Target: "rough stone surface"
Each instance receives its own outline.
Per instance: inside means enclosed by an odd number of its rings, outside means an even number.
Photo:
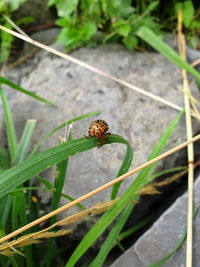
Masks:
[[[144,235],[128,250],[114,263],[113,262],[112,267],[116,267],[135,266],[140,267],[148,266],[167,256],[170,251],[174,248],[180,239],[183,234],[187,224],[187,209],[188,193],[185,193],[175,201],[175,203],[165,212],[162,215]],[[199,248],[200,240],[200,227],[199,229],[200,212],[198,211],[194,219],[194,226],[193,230],[194,232],[193,255],[193,265],[191,266],[198,267],[199,263],[200,252]],[[186,240],[182,245],[168,261],[161,266],[168,267],[184,267],[186,260]],[[194,206],[199,205],[200,201],[200,174],[195,182],[194,189]]]
[[[134,158],[131,169],[146,161],[157,142],[169,124],[176,116],[178,112],[164,105],[98,75],[90,71],[47,52],[40,51],[35,56],[16,68],[6,73],[6,77],[12,81],[57,104],[58,108],[56,109],[40,103],[5,86],[13,114],[18,136],[19,137],[27,119],[37,119],[37,125],[33,139],[33,144],[37,143],[41,137],[58,125],[70,119],[102,108],[102,113],[98,116],[86,119],[73,124],[73,138],[81,137],[87,134],[89,124],[93,119],[101,118],[107,121],[112,133],[121,135],[129,141],[134,150]],[[125,80],[147,91],[162,97],[178,105],[183,106],[183,93],[178,88],[182,83],[180,72],[176,67],[161,55],[154,53],[144,53],[130,52],[116,43],[94,48],[83,48],[71,53],[72,56],[117,77]],[[104,146],[100,149],[95,149],[75,155],[69,159],[68,170],[64,189],[64,193],[76,198],[115,178],[125,152],[125,146],[118,144]],[[171,138],[166,149],[174,146],[185,140],[185,123],[183,117]],[[83,202],[86,207],[90,207],[98,202],[109,200],[111,188]],[[40,150],[56,145],[60,135],[64,135],[65,130],[63,129],[52,136],[42,144]],[[159,169],[175,166],[180,154],[176,153],[167,161],[159,163]],[[122,183],[120,194],[130,185],[135,177],[131,177]],[[192,82],[192,92],[198,101],[199,97],[197,88]],[[47,203],[51,197],[45,193],[41,195],[42,201]],[[52,181],[53,170],[43,175]],[[73,208],[64,214],[72,213],[77,209]],[[196,123],[194,133],[199,129]],[[67,202],[62,199],[61,205]]]

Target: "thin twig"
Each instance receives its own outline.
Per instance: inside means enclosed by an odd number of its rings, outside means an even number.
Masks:
[[[36,225],[56,215],[85,200],[104,190],[113,185],[119,182],[136,173],[148,166],[168,156],[187,146],[187,145],[200,139],[200,134],[191,139],[173,148],[166,152],[151,160],[147,162],[119,177],[109,182],[86,194],[67,204],[49,213],[22,227],[15,231],[0,239],[0,244],[19,234]]]
[[[192,254],[193,232],[193,194],[194,172],[194,148],[193,143],[189,143],[187,147],[188,149],[188,205],[187,236],[186,257],[186,266],[188,267],[192,267]],[[190,140],[192,137],[192,124],[190,112],[190,99],[188,95],[191,95],[189,85],[187,78],[187,74],[186,70],[182,70],[183,83],[184,91],[187,93],[184,93],[185,110],[186,124],[187,136],[187,140]],[[185,41],[184,35],[182,33],[182,14],[181,10],[178,10],[178,43],[180,56],[185,60],[186,60],[186,56]]]
[[[160,102],[177,110],[180,111],[183,109],[179,106],[158,96],[152,94],[123,80],[117,78],[92,66],[77,59],[72,57],[73,56],[68,55],[56,50],[56,49],[49,47],[41,43],[30,38],[31,37],[24,36],[1,25],[0,24],[0,29],[5,31],[21,39],[41,48],[49,52],[66,59],[87,69],[100,75],[131,89],[137,92],[149,97],[154,100]]]

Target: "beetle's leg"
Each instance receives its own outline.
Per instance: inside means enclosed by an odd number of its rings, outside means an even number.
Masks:
[[[89,130],[88,132],[88,136],[84,135],[85,137],[85,138],[89,139],[91,135]]]
[[[103,144],[104,142],[108,141],[108,137],[112,134],[111,133],[107,133],[101,136],[101,140],[98,144],[98,148],[100,148]]]

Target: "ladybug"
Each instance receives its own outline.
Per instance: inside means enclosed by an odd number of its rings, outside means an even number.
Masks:
[[[95,136],[100,142],[98,144],[98,148],[105,142],[106,142],[111,133],[107,132],[109,129],[109,127],[107,123],[103,120],[94,120],[89,126],[88,136],[86,136],[86,138],[90,139],[90,136]]]

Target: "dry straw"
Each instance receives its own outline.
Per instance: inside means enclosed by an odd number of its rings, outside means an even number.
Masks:
[[[186,257],[186,266],[188,267],[192,267],[192,255],[193,233],[193,194],[194,172],[194,150],[193,143],[187,145],[188,151],[188,169],[189,167],[188,174],[188,205],[187,236]],[[191,95],[189,84],[187,78],[187,74],[186,70],[182,69],[183,85],[184,92],[185,112],[186,124],[187,140],[188,140],[192,138],[192,120],[190,114],[190,104],[191,98],[189,98],[190,93]],[[180,56],[185,60],[186,60],[186,56],[185,41],[184,35],[182,33],[182,13],[180,9],[178,12],[178,44]],[[194,101],[193,104],[194,106]]]

